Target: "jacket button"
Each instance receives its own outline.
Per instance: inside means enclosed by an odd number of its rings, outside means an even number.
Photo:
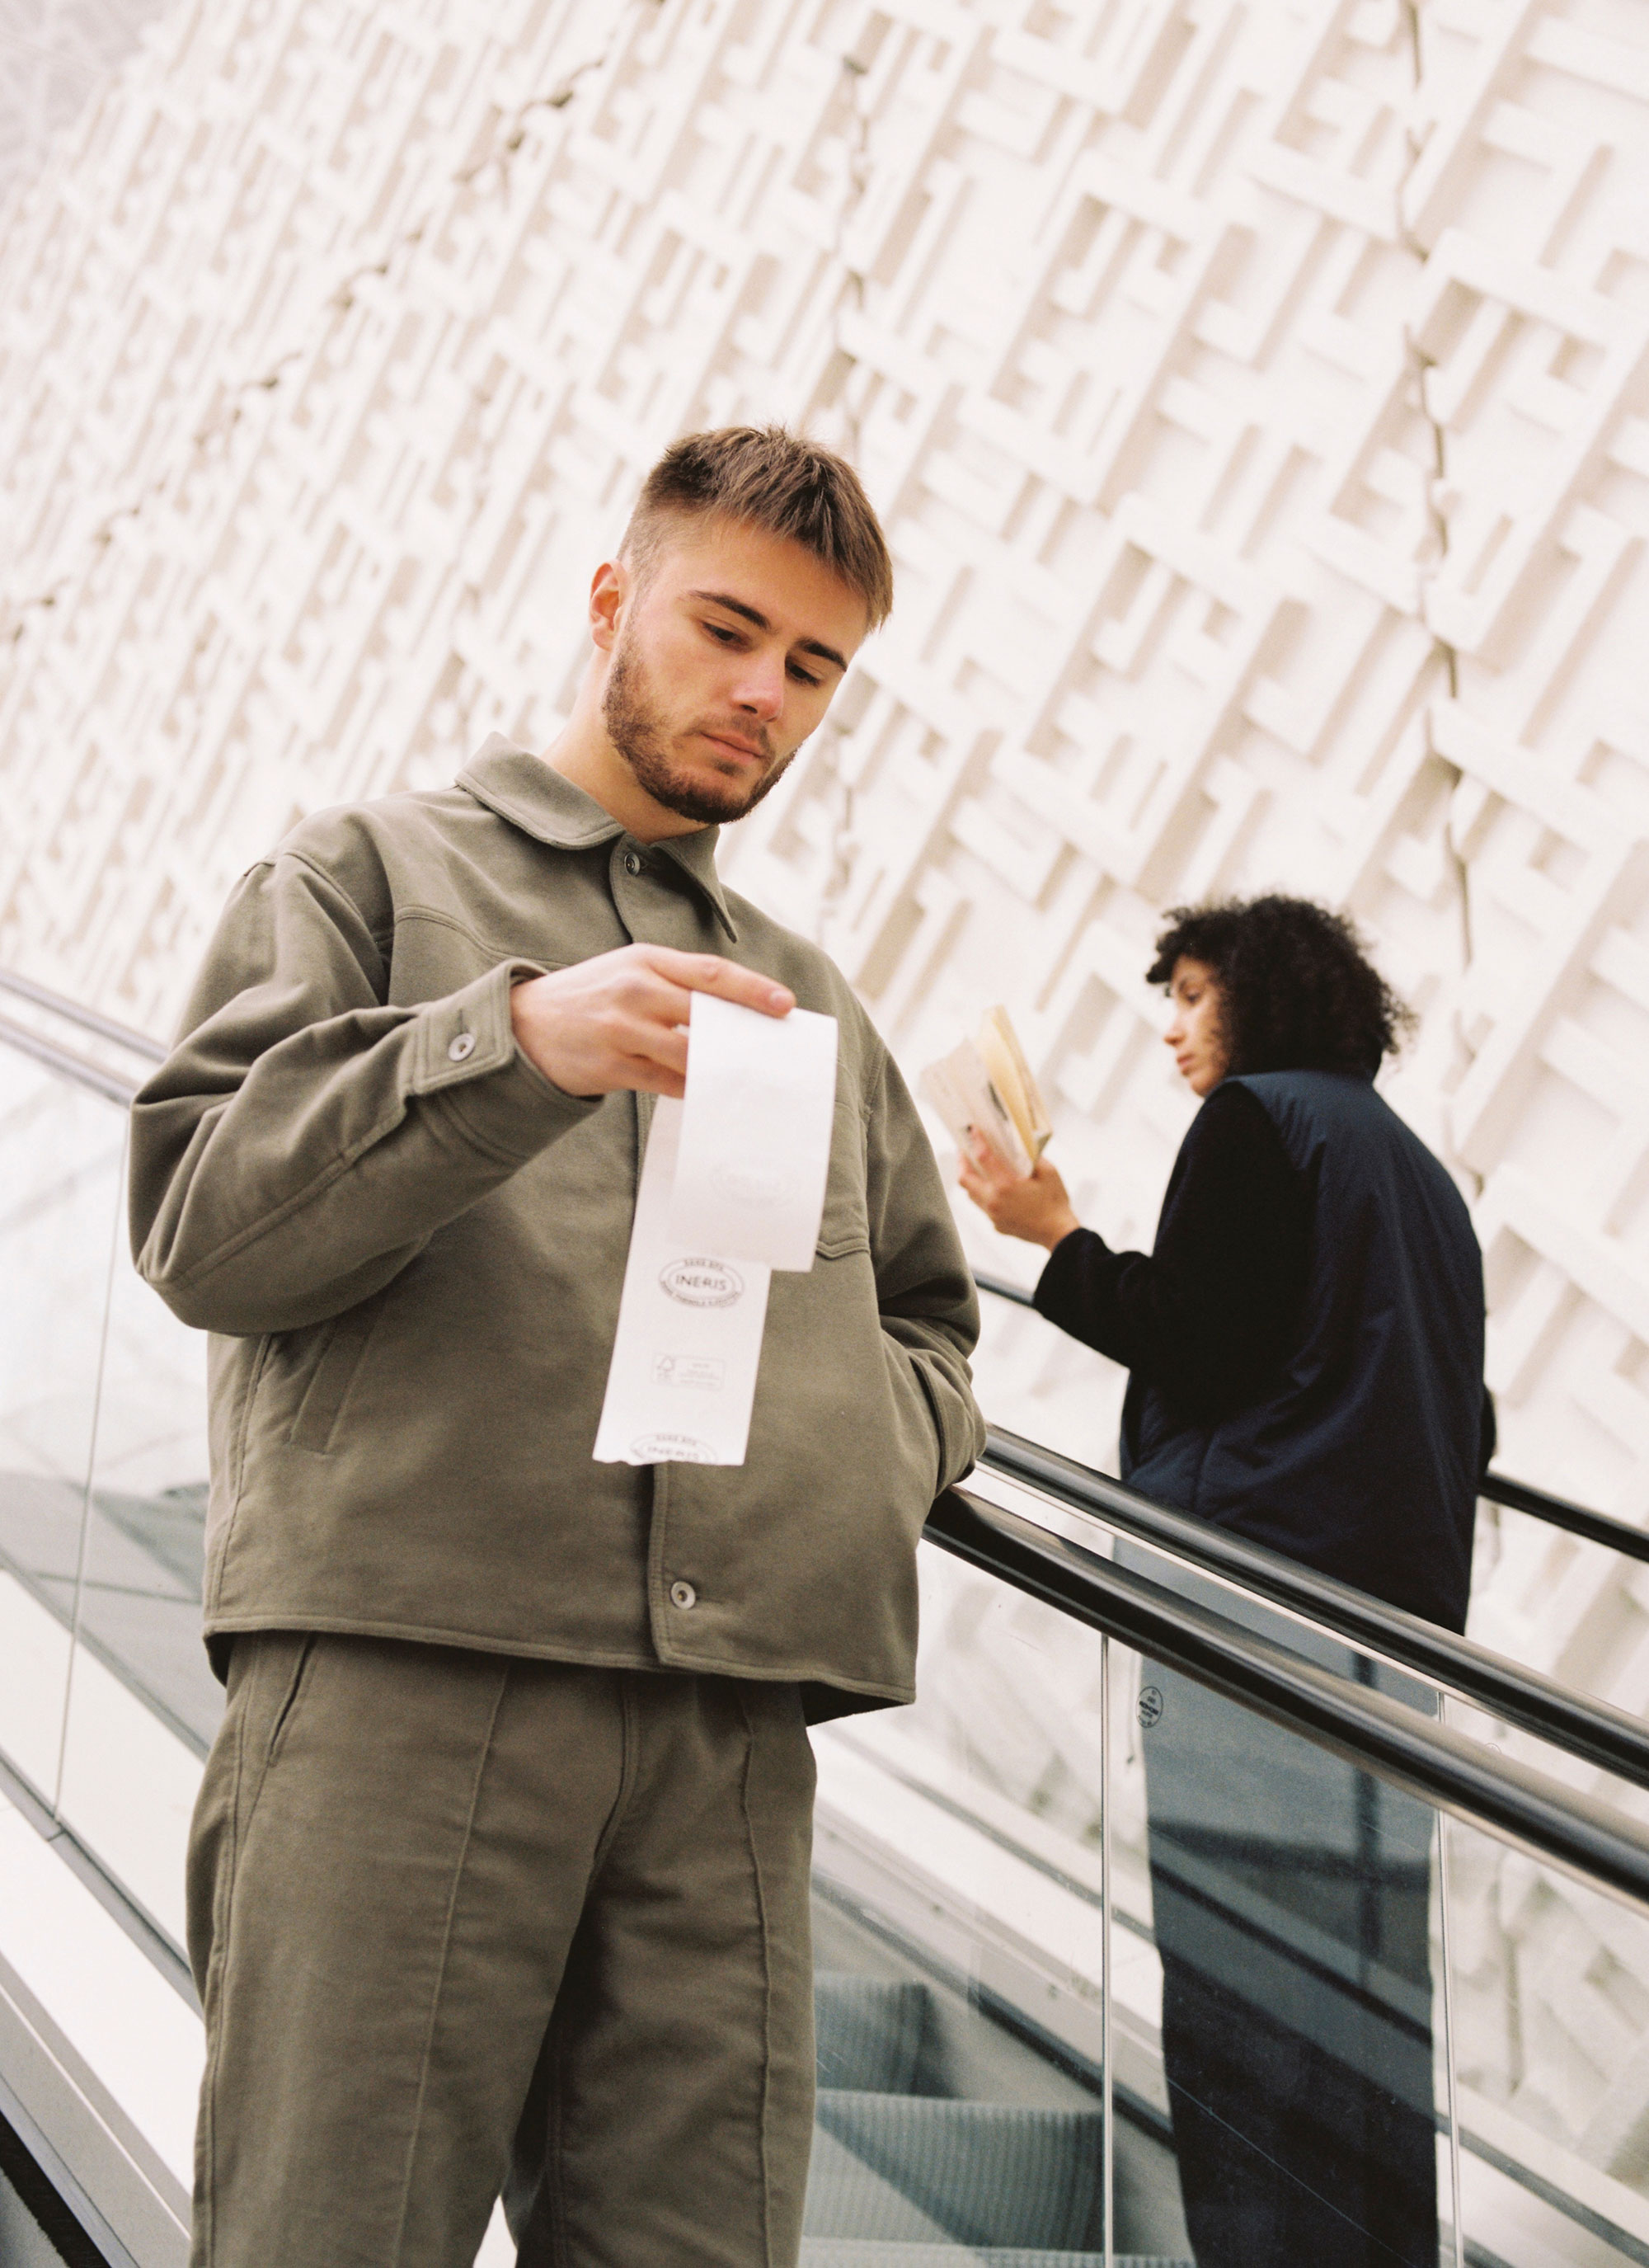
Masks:
[[[672,1604],[681,1610],[691,1609],[696,1603],[696,1593],[691,1583],[679,1580],[671,1584],[668,1594]]]
[[[455,1062],[463,1062],[474,1052],[476,1043],[474,1035],[467,1031],[459,1033],[450,1042],[447,1051],[450,1059]]]
[[[644,860],[637,851],[631,850],[625,854],[623,864],[626,871],[632,877],[639,876],[644,870]]]

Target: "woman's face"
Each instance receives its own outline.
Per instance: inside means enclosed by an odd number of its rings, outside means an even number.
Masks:
[[[1183,955],[1176,961],[1168,989],[1171,1019],[1164,1038],[1173,1051],[1177,1068],[1196,1097],[1204,1098],[1228,1073],[1230,1057],[1224,1029],[1222,996],[1212,969],[1206,964]]]

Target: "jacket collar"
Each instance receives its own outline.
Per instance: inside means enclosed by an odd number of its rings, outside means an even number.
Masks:
[[[499,816],[533,837],[559,849],[588,849],[617,838],[625,833],[619,821],[593,799],[537,755],[494,733],[458,776],[458,784]],[[715,866],[715,852],[719,829],[713,826],[647,846],[651,852],[667,855],[710,906],[731,940],[738,935]]]

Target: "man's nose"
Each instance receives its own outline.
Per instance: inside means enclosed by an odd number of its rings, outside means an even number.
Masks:
[[[777,718],[783,709],[784,695],[784,657],[755,655],[743,657],[745,665],[732,693],[737,707],[766,721]]]

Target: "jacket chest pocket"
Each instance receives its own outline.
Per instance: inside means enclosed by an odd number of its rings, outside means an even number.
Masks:
[[[293,1418],[288,1438],[291,1445],[319,1454],[331,1447],[342,1407],[381,1311],[385,1294],[379,1293],[320,1327],[322,1334],[314,1367]]]
[[[865,1122],[858,1093],[838,1090],[836,1104],[830,1160],[823,1211],[816,1248],[819,1257],[832,1258],[870,1249],[866,1192],[867,1151]]]

